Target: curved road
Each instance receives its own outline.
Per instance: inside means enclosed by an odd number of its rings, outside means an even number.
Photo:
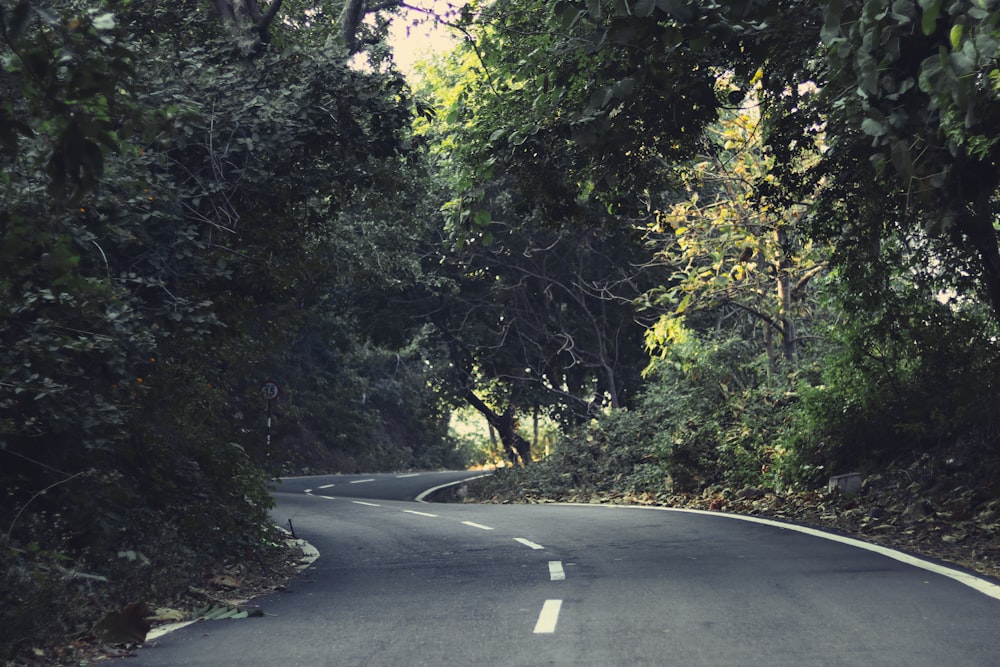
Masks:
[[[424,504],[413,501],[423,490],[476,473],[460,472],[411,475],[335,476],[287,479],[279,486],[274,519],[285,526],[290,518],[298,535],[309,540],[322,556],[282,593],[256,600],[266,614],[263,618],[201,622],[148,643],[129,666],[197,665],[283,666],[546,665],[590,666],[635,665],[846,665],[1000,666],[1000,585],[891,552],[881,553],[781,526],[704,513],[609,506]]]

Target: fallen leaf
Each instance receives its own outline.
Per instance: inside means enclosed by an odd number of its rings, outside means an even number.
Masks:
[[[151,621],[166,622],[175,622],[184,620],[186,616],[185,612],[175,609],[162,607],[156,609],[151,616],[147,617],[147,620]]]

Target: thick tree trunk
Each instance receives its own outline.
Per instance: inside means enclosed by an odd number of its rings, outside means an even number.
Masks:
[[[467,402],[484,415],[491,426],[496,429],[506,453],[512,464],[517,465],[519,460],[522,465],[529,465],[532,461],[531,448],[530,444],[516,432],[516,414],[513,406],[509,406],[502,414],[498,414],[487,405],[470,390],[466,394]]]

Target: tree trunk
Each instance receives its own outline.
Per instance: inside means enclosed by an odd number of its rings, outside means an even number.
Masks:
[[[532,423],[533,429],[533,436],[532,447],[537,451],[538,446],[539,442],[539,410],[536,405],[533,412],[533,419]]]
[[[499,459],[501,455],[501,450],[497,442],[497,434],[496,430],[487,418],[488,429],[490,441],[490,456]]]
[[[222,23],[230,33],[236,39],[241,52],[245,55],[250,56],[260,52],[270,41],[270,27],[280,8],[283,0],[273,0],[266,11],[262,10],[259,0],[213,0]]]
[[[791,289],[790,278],[791,264],[787,250],[788,242],[787,232],[779,225],[775,231],[775,238],[778,251],[777,272],[777,295],[779,303],[779,315],[778,319],[781,324],[781,338],[783,355],[787,362],[794,362],[796,356],[797,336],[792,315]]]
[[[529,465],[532,461],[531,448],[530,444],[516,432],[516,415],[514,406],[509,406],[502,414],[498,414],[488,406],[470,390],[466,394],[467,402],[484,415],[491,426],[496,429],[508,457],[513,465],[517,465],[519,460],[522,465]]]
[[[998,237],[994,224],[994,218],[991,202],[991,192],[986,192],[978,198],[960,218],[960,227],[979,255],[982,271],[982,281],[992,306],[995,318],[1000,322],[1000,247],[998,247]]]

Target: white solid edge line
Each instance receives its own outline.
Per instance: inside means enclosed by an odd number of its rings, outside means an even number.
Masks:
[[[438,515],[429,513],[412,510],[403,510],[404,513],[407,513],[420,516],[436,518],[438,517]]]
[[[840,543],[879,554],[905,564],[949,578],[992,598],[1000,600],[1000,585],[973,574],[879,545],[813,528],[771,519],[714,511],[684,508],[659,507],[635,505],[595,505],[587,503],[560,503],[567,505],[586,507],[597,507],[653,510],[697,514],[740,520],[794,531]]]
[[[170,633],[198,622],[198,619],[171,623],[151,629],[147,634],[144,641],[147,642],[157,639]]]
[[[310,543],[300,538],[292,538],[290,531],[282,526],[276,526],[277,530],[286,535],[288,541],[292,542],[300,548],[303,555],[296,567],[297,572],[302,572],[320,558],[320,552]],[[193,619],[161,625],[150,630],[145,637],[145,643],[154,640],[193,624],[201,621],[203,619]]]
[[[532,549],[537,550],[541,550],[546,547],[525,538],[516,537],[518,538],[512,538],[516,541]]]
[[[561,581],[566,579],[566,575],[561,561],[549,561],[548,565],[551,581]]]
[[[549,634],[554,633],[561,608],[562,600],[556,599],[547,599],[544,603],[536,623],[534,630],[534,634]]]
[[[420,493],[415,499],[416,502],[426,503],[429,504],[424,498],[437,491],[452,486],[459,485],[472,480],[490,476],[493,473],[486,473],[484,474],[475,476],[435,486]]]
[[[488,531],[494,530],[494,528],[473,522],[469,521],[462,521],[461,523],[468,526],[484,530],[490,530]]]

